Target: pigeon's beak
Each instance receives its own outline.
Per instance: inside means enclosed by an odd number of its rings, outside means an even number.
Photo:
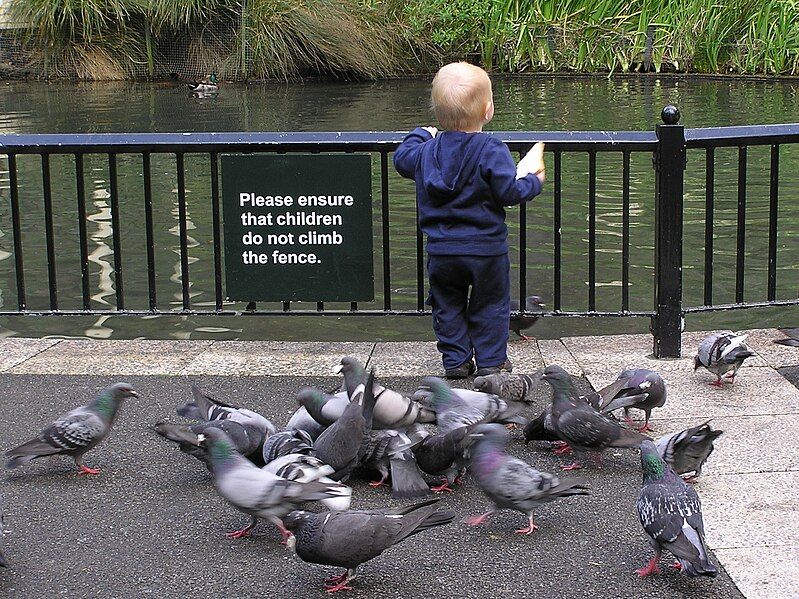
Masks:
[[[340,364],[338,365],[337,365],[332,368],[332,372],[335,374],[340,374],[343,368],[343,366],[344,365]]]
[[[131,390],[130,393],[129,393],[131,397],[140,398],[140,394],[137,392],[133,390]]]
[[[285,545],[286,549],[292,552],[296,553],[296,538],[294,534],[292,534],[286,539],[286,543]]]
[[[198,434],[197,436],[197,440],[198,446],[203,446],[206,440],[206,439],[205,435],[201,434]]]

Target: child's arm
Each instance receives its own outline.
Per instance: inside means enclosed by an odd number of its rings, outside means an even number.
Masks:
[[[489,183],[493,196],[500,205],[507,206],[519,204],[530,200],[541,192],[542,186],[544,180],[543,159],[538,162],[534,157],[543,151],[543,144],[537,144],[519,164],[519,172],[506,144],[496,139],[487,144],[484,154],[482,167],[484,179]],[[517,175],[523,172],[527,166],[534,166],[536,170],[541,169],[537,174],[531,171],[517,178]]]
[[[423,143],[433,138],[437,132],[437,129],[433,127],[418,127],[405,137],[403,141],[393,155],[393,159],[396,170],[404,177],[413,179],[414,177],[420,148]]]

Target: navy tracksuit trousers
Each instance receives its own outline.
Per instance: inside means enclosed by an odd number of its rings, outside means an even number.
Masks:
[[[510,308],[509,254],[495,256],[447,255],[428,255],[428,271],[430,287],[428,302],[432,306],[433,325],[445,369],[455,368],[471,360],[473,353],[478,367],[491,367],[503,364],[507,358],[508,327]]]

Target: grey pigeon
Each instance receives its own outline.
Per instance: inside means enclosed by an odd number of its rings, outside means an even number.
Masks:
[[[654,444],[648,440],[641,443],[641,462],[643,474],[643,485],[636,504],[639,519],[656,553],[647,565],[635,571],[642,577],[659,572],[658,564],[664,548],[669,551],[678,559],[680,569],[690,576],[706,576],[715,577],[718,573],[716,567],[710,562],[704,540],[704,528],[700,500],[696,491],[682,480],[660,457]]]
[[[755,355],[745,343],[746,335],[736,335],[730,331],[717,332],[706,337],[700,344],[698,352],[694,360],[694,367],[695,371],[701,366],[717,376],[717,380],[709,384],[719,387],[723,386],[722,377],[731,372],[728,378],[730,383],[734,383],[734,377],[746,358],[751,357]]]
[[[514,374],[507,372],[501,372],[483,376],[475,377],[473,385],[475,389],[482,392],[496,395],[505,401],[531,403],[532,399],[530,392],[536,386],[536,382],[533,376],[527,375]]]
[[[316,456],[324,462],[334,468],[334,473],[330,476],[335,480],[346,480],[357,465],[359,452],[365,437],[372,428],[374,402],[373,385],[374,371],[371,371],[365,385],[361,385],[352,395],[349,404],[342,415],[317,438],[314,445]]]
[[[713,441],[724,432],[720,430],[713,430],[709,425],[709,421],[700,425],[689,428],[682,431],[664,436],[657,440],[656,445],[659,455],[679,475],[693,472],[693,475],[686,479],[687,482],[693,482],[701,475],[702,467],[714,448]]]
[[[553,428],[561,439],[566,442],[576,451],[600,452],[609,447],[636,447],[648,437],[636,432],[623,428],[606,415],[600,413],[584,402],[574,398],[575,394],[569,374],[558,365],[550,365],[544,370],[543,377],[553,387],[552,418]],[[580,467],[579,463],[575,462],[563,469],[572,470]]]
[[[536,506],[564,497],[575,495],[590,495],[590,487],[585,479],[560,479],[556,476],[545,472],[540,472],[527,463],[505,453],[510,437],[502,425],[494,424],[481,424],[470,434],[476,438],[471,450],[471,462],[470,471],[485,494],[493,504],[492,508],[486,513],[468,518],[466,523],[473,526],[483,523],[488,516],[498,509],[512,509],[528,515],[528,526],[514,531],[521,534],[530,534],[538,528],[534,523],[534,510]]]
[[[779,330],[783,333],[787,335],[787,337],[783,339],[774,340],[774,343],[792,347],[799,347],[799,328],[780,328]]]
[[[202,435],[201,442],[207,450],[213,474],[213,483],[220,495],[237,509],[251,516],[250,524],[241,529],[227,534],[228,537],[237,538],[248,536],[260,519],[267,519],[278,527],[284,539],[290,535],[280,520],[284,515],[306,502],[348,495],[351,491],[344,485],[337,483],[310,482],[306,483],[287,480],[257,467],[235,450],[231,441],[224,432],[216,428],[210,428]]]
[[[381,474],[380,480],[369,484],[375,487],[382,486],[389,477],[389,470],[391,479],[392,495],[395,499],[405,499],[422,497],[429,494],[430,490],[419,471],[414,454],[410,448],[415,444],[408,435],[403,432],[394,430],[372,430],[365,437],[360,449],[358,457],[359,467],[368,468],[376,470]]]
[[[621,372],[614,383],[599,392],[603,399],[600,409],[601,413],[609,413],[623,408],[626,421],[632,424],[629,414],[630,408],[635,408],[643,411],[645,415],[645,422],[643,426],[638,428],[639,432],[651,431],[649,424],[649,419],[653,408],[665,405],[667,394],[666,386],[662,378],[657,372],[647,369],[626,369]],[[612,393],[607,392],[608,387],[613,387]]]
[[[284,479],[306,483],[312,482],[335,483],[328,476],[333,473],[333,469],[314,456],[299,453],[283,455],[269,462],[262,469]],[[350,509],[351,491],[350,487],[345,487],[340,495],[320,500],[327,509],[337,511]]]
[[[314,387],[304,387],[297,393],[297,403],[306,409],[309,415],[318,423],[326,428],[335,422],[343,413],[350,402],[350,398],[345,390],[332,395]]]
[[[373,429],[401,429],[409,426],[417,422],[426,423],[435,422],[435,415],[422,407],[418,403],[398,392],[374,382],[373,391],[375,398]],[[351,395],[358,384],[365,380],[365,368],[356,358],[347,355],[333,371],[344,375],[344,382],[347,393]]]
[[[314,419],[310,415],[304,406],[299,406],[292,415],[286,425],[285,429],[301,430],[305,432],[314,440],[323,432],[326,427],[320,424]]]
[[[35,438],[5,453],[9,459],[5,467],[12,469],[35,458],[60,454],[71,456],[82,474],[98,474],[100,470],[85,466],[82,462],[84,454],[96,446],[108,435],[116,418],[118,409],[123,399],[139,396],[128,383],[118,383],[105,389],[92,401],[63,415],[46,428]]]
[[[479,421],[513,422],[526,424],[526,420],[516,414],[516,409],[496,396],[468,390],[451,388],[447,382],[437,377],[426,377],[422,379],[420,388],[416,394],[424,406],[436,415],[436,422],[440,432],[445,433],[457,427],[473,424]]]
[[[413,450],[418,467],[424,472],[431,475],[440,475],[445,478],[439,485],[431,487],[430,490],[436,492],[453,492],[451,485],[455,483],[460,483],[467,469],[470,458],[469,449],[474,440],[469,433],[477,426],[483,423],[483,419],[467,426],[458,426],[446,432],[437,432],[436,434],[427,436],[418,443],[414,445]]]
[[[349,585],[355,578],[358,566],[376,557],[392,546],[401,542],[410,536],[436,526],[448,524],[454,519],[454,512],[438,509],[437,498],[403,508],[368,511],[355,510],[340,512],[315,513],[296,511],[288,514],[284,520],[285,526],[295,535],[286,543],[303,561],[346,568],[346,573],[325,581],[328,593],[352,589]]]
[[[313,445],[314,441],[309,433],[302,429],[288,429],[278,432],[268,437],[265,441],[262,448],[262,457],[265,465],[276,459],[284,455],[293,454],[314,455]]]
[[[210,396],[192,384],[193,399],[187,402],[184,406],[177,408],[177,413],[182,416],[206,422],[214,421],[229,420],[243,424],[249,427],[257,428],[266,436],[273,434],[276,430],[275,426],[266,418],[260,414],[252,410],[227,404]]]
[[[515,332],[520,338],[527,341],[532,339],[524,334],[520,331],[530,328],[538,320],[539,316],[520,313],[520,301],[515,299],[510,299],[510,308],[511,314],[509,320],[509,331]],[[525,312],[535,312],[545,307],[541,297],[536,295],[531,295],[526,298],[525,303]]]

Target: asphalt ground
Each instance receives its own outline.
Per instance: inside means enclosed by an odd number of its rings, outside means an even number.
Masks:
[[[223,534],[241,527],[248,519],[218,496],[203,465],[157,435],[149,427],[160,419],[183,422],[174,409],[188,398],[192,381],[214,396],[255,409],[281,426],[293,409],[296,390],[310,384],[329,389],[340,383],[338,378],[254,377],[146,377],[125,377],[142,395],[123,406],[114,430],[100,446],[85,456],[85,464],[103,469],[98,477],[77,476],[71,458],[43,458],[4,474],[5,553],[12,567],[0,571],[0,593],[10,597],[250,597],[305,598],[325,596],[321,579],[341,571],[303,562],[279,545],[279,535],[273,525],[261,522],[251,538],[230,540]],[[529,537],[512,533],[527,522],[524,514],[508,511],[497,512],[484,526],[471,528],[458,520],[486,509],[488,502],[471,479],[440,503],[458,514],[456,522],[414,536],[361,567],[351,597],[426,597],[646,598],[702,597],[742,597],[723,569],[717,579],[692,579],[667,567],[672,559],[665,554],[660,575],[640,580],[635,573],[653,554],[634,511],[641,478],[637,450],[606,451],[602,470],[590,465],[579,473],[591,481],[593,496],[567,498],[538,508],[535,519],[540,529]],[[28,439],[59,415],[85,402],[103,387],[121,379],[103,376],[0,375],[0,436],[4,450]],[[353,508],[378,508],[401,505],[386,490],[367,487],[371,473],[353,478]],[[550,455],[541,443],[525,447],[517,429],[509,451],[543,470],[555,471],[569,459]],[[419,378],[391,378],[381,382],[402,391],[413,392]],[[549,400],[549,388],[543,383],[536,393],[538,406]]]

